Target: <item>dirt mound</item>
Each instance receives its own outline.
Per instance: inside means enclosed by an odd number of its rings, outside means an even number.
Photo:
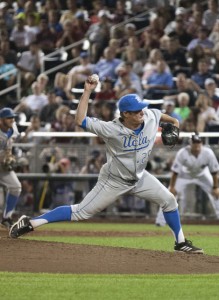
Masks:
[[[112,247],[108,247],[85,245],[77,245],[61,243],[34,241],[22,239],[11,239],[7,237],[7,232],[0,230],[0,251],[1,255],[0,264],[0,271],[27,272],[69,273],[74,274],[165,274],[169,273],[174,274],[182,274],[219,273],[219,256],[197,255],[191,255],[182,253],[170,253],[159,251],[150,251],[146,250]],[[67,233],[63,231],[63,236]],[[52,231],[48,234],[52,235]],[[62,235],[61,231],[58,235]],[[77,231],[77,236],[80,234]]]

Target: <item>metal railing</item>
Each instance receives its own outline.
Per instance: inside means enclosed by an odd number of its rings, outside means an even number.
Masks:
[[[17,99],[20,99],[21,93],[20,89],[21,83],[21,74],[19,70],[17,68],[16,70],[16,82],[15,84],[0,91],[0,96],[4,95],[10,92],[11,91],[16,90],[16,95]],[[14,75],[15,71],[15,69],[13,70],[11,70],[0,75],[0,79],[4,79],[7,76]]]
[[[67,51],[76,47],[84,43],[87,39],[85,38],[81,40],[64,47],[62,47],[46,55],[43,55],[41,58],[41,73],[50,74],[55,72],[78,61],[79,59],[79,57],[67,61],[62,63],[55,67],[45,70],[45,62],[48,61],[57,61],[61,58],[54,57],[57,55],[61,55],[60,56]]]

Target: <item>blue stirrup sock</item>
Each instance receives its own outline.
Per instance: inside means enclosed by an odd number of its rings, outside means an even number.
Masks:
[[[168,212],[163,212],[163,214],[167,224],[168,224],[172,231],[174,235],[175,239],[177,243],[181,243],[185,241],[185,238],[182,230],[179,213],[178,209],[176,209],[176,210]]]
[[[4,208],[3,218],[11,218],[13,212],[16,206],[17,202],[19,198],[19,196],[16,196],[9,193],[7,193],[6,199],[5,210]]]
[[[61,206],[54,209],[49,212],[39,216],[31,219],[30,221],[33,227],[35,228],[44,224],[55,222],[67,221],[71,221],[71,215],[72,213],[71,206]]]

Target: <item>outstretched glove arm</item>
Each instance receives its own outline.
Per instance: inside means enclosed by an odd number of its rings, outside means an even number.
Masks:
[[[162,128],[161,135],[162,141],[164,145],[174,146],[178,143],[179,137],[179,128],[177,127],[171,123],[161,123],[160,126]]]

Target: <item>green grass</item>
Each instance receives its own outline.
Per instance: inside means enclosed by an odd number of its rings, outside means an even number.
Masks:
[[[134,299],[141,300],[173,300],[192,300],[196,299],[203,300],[214,300],[218,299],[218,290],[219,274],[207,275],[102,275],[47,274],[12,273],[0,272],[0,299],[9,300],[45,300],[71,300],[115,300],[119,299],[130,300]],[[144,232],[151,231],[164,233],[164,235],[155,235],[151,237],[136,237],[133,233],[133,237],[67,237],[63,236],[57,237],[47,236],[49,237],[29,236],[23,238],[80,244],[103,245],[113,247],[126,247],[133,248],[172,251],[173,245],[173,237],[168,227],[158,228],[153,225],[143,224],[124,224],[114,223],[106,224],[82,222],[83,223],[60,223],[50,224],[37,229],[40,231],[45,230],[88,231],[105,231]],[[186,236],[199,246],[203,247],[206,254],[219,256],[219,230],[218,226],[186,225],[183,228]]]
[[[87,299],[92,300],[130,300],[134,299],[141,300],[151,300],[155,299],[158,300],[163,299],[192,300],[196,299],[203,300],[209,299],[210,300],[218,299],[218,287],[219,275],[154,275],[84,275],[54,274],[6,273],[0,273],[0,293],[1,299],[8,300],[24,300],[28,299],[35,300],[62,300],[83,300]]]

